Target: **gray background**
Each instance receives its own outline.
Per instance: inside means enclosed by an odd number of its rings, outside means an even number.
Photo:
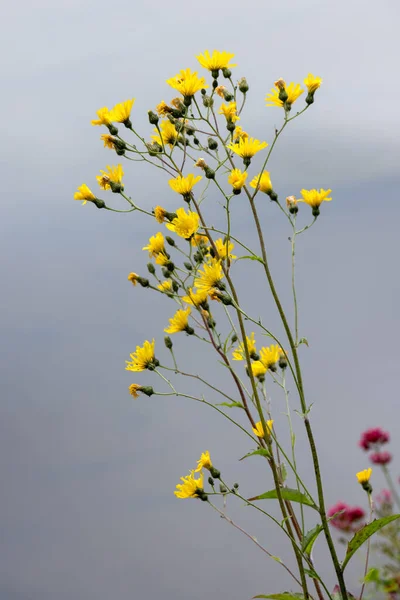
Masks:
[[[202,450],[208,449],[228,480],[240,482],[243,493],[251,495],[273,487],[261,458],[237,462],[250,446],[228,423],[202,406],[180,399],[142,398],[134,403],[126,390],[131,381],[156,384],[148,374],[133,376],[124,370],[124,360],[144,338],[157,337],[160,358],[167,359],[161,339],[173,306],[142,289],[134,289],[125,279],[131,270],[144,273],[147,256],[140,249],[157,229],[144,217],[109,213],[72,201],[74,190],[84,181],[95,190],[95,175],[115,158],[98,140],[102,131],[89,125],[97,109],[135,96],[132,118],[146,137],[152,133],[145,112],[175,95],[164,82],[181,68],[197,68],[196,54],[215,47],[236,53],[235,79],[246,74],[251,90],[242,125],[257,137],[271,141],[274,126],[280,122],[280,110],[264,107],[264,97],[277,77],[301,82],[309,71],[325,79],[314,106],[285,133],[269,166],[280,198],[306,187],[331,187],[334,201],[324,206],[318,224],[299,242],[298,285],[302,333],[311,344],[302,350],[307,391],[323,469],[328,505],[342,499],[361,505],[366,501],[353,473],[369,464],[356,445],[361,429],[380,424],[394,435],[390,450],[397,452],[398,304],[399,134],[396,23],[400,13],[396,2],[316,1],[263,2],[219,4],[206,0],[197,5],[174,1],[167,3],[41,0],[9,4],[3,12],[2,132],[1,303],[0,548],[0,598],[6,600],[91,599],[199,600],[205,596],[238,600],[291,587],[284,572],[201,503],[177,501],[172,494],[176,482],[193,464]],[[290,301],[288,228],[280,214],[268,202],[260,208],[275,279],[287,307]],[[133,164],[126,167],[126,190],[144,206],[177,207],[177,199],[162,175]],[[260,272],[243,263],[236,269],[239,285],[246,285],[243,303],[279,333],[279,324]],[[273,525],[260,520],[239,503],[229,511],[274,554],[285,558],[290,555],[286,542]],[[220,377],[215,365],[208,364],[199,342],[176,337],[177,352],[193,348],[185,366],[203,370],[214,382]],[[242,196],[235,199],[234,220],[237,234],[251,240],[254,231]],[[296,418],[299,458],[305,479],[312,484],[309,456],[300,419]],[[270,385],[274,415],[281,435],[286,436],[282,396]],[[211,194],[206,205],[208,218],[216,219],[220,208]],[[320,570],[334,584],[322,550],[317,553]],[[356,561],[349,583],[356,589],[363,563]],[[376,471],[374,486],[384,485]]]

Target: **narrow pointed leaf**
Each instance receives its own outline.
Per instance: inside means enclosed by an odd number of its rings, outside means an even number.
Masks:
[[[248,457],[255,455],[259,455],[263,456],[270,457],[270,453],[267,449],[261,448],[254,451],[250,452],[238,460],[241,461]]]
[[[314,528],[309,531],[308,531],[303,540],[302,547],[303,552],[304,552],[309,556],[311,555],[312,549],[315,542],[317,538],[323,529],[322,525],[318,523]]]
[[[215,405],[216,406],[223,406],[231,408],[235,407],[244,409],[243,408],[245,407],[239,402],[234,402],[230,403],[226,402],[222,402]]]
[[[317,508],[310,497],[300,492],[296,489],[286,488],[281,488],[281,494],[283,499],[309,506],[317,510]],[[250,501],[269,499],[278,499],[277,491],[274,489],[262,494],[248,499]]]
[[[345,558],[342,564],[342,569],[344,569],[352,557],[355,553],[361,546],[366,541],[375,533],[381,529],[389,523],[399,518],[400,514],[393,515],[377,519],[366,525],[359,530],[355,534],[348,544]]]

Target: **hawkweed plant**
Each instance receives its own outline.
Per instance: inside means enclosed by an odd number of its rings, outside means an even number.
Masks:
[[[281,530],[293,552],[295,570],[280,559],[275,564],[287,571],[289,591],[265,590],[257,598],[348,600],[355,597],[346,589],[345,567],[362,544],[368,544],[366,565],[368,569],[369,537],[399,515],[373,517],[371,468],[358,473],[357,478],[369,498],[370,518],[360,528],[353,525],[362,517],[340,505],[333,513],[326,510],[323,482],[302,375],[300,349],[308,340],[300,338],[295,273],[296,241],[315,225],[327,202],[332,201],[332,189],[302,189],[282,200],[278,195],[279,186],[268,169],[272,152],[285,129],[313,106],[323,79],[308,73],[302,84],[277,79],[264,101],[281,119],[270,140],[258,139],[256,133],[242,128],[249,86],[245,78],[233,78],[234,54],[214,50],[196,56],[203,74],[185,68],[165,81],[176,96],[168,103],[162,101],[148,112],[149,130],[144,135],[135,128],[134,98],[99,110],[92,125],[106,128],[101,138],[106,148],[116,153],[118,164],[108,166],[96,177],[101,191],[95,193],[85,183],[79,187],[73,198],[109,211],[141,214],[149,218],[151,236],[143,251],[148,252],[147,274],[144,267],[127,275],[131,285],[143,288],[171,304],[171,316],[163,332],[153,332],[154,339],[141,341],[126,362],[126,369],[139,377],[129,388],[131,396],[181,396],[206,405],[230,421],[238,433],[251,440],[252,448],[247,456],[261,456],[272,477],[273,489],[254,497],[223,477],[223,465],[214,463],[208,450],[199,449],[200,459],[176,486],[175,496],[179,499],[196,499],[220,515],[268,556],[277,559],[273,554],[227,515],[228,498],[251,507]],[[260,222],[259,207],[267,202],[286,219],[290,238],[292,306],[289,320],[273,278],[265,239],[267,234]],[[259,281],[265,280],[265,293],[271,295],[283,327],[284,338],[280,339],[261,319],[248,313],[240,297],[241,291],[235,279],[235,267],[239,261],[253,261],[259,271]],[[139,205],[124,187],[124,170],[132,162],[147,162],[165,175],[165,191],[176,199],[176,207],[172,212],[157,204],[151,211]],[[191,337],[187,344],[204,343],[232,382],[226,390],[211,380],[208,373],[191,373],[181,369],[179,356],[175,355],[172,338],[176,335]],[[310,451],[310,463],[314,471],[316,494],[309,490],[297,465],[291,410],[296,410],[304,425]],[[278,438],[266,386],[276,383],[285,397],[291,443],[289,448]],[[313,545],[320,535],[325,538],[336,583],[331,591],[320,575],[312,553]],[[248,207],[248,227],[254,227],[255,235],[251,247],[239,239],[232,225],[231,215],[239,201]],[[342,523],[352,535],[344,556],[340,558],[331,534],[329,520]],[[225,224],[220,230],[212,226],[206,216],[209,205],[213,212],[221,210]],[[304,508],[314,511],[315,525],[309,532],[305,528]],[[179,386],[180,378],[193,381],[193,394],[184,393]],[[277,502],[282,518],[276,518],[267,510],[270,502]],[[114,208],[112,200],[115,196],[126,202],[126,209]],[[200,382],[210,394],[196,395]],[[256,156],[262,168],[253,168],[253,160]],[[269,343],[260,347],[261,337]],[[357,597],[362,599],[364,583]],[[218,394],[221,402],[211,401]],[[236,417],[239,410],[245,419]],[[289,404],[289,385],[292,389]]]

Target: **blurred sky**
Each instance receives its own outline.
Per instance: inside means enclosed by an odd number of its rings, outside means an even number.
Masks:
[[[133,119],[146,139],[151,133],[146,110],[177,95],[164,82],[182,68],[197,67],[195,55],[213,47],[236,53],[235,80],[245,74],[251,87],[242,125],[256,137],[270,141],[282,116],[277,108],[265,108],[264,97],[278,77],[300,82],[310,71],[325,78],[314,105],[285,131],[269,164],[275,187],[281,198],[309,187],[331,187],[334,201],[324,206],[316,226],[300,238],[297,259],[301,332],[311,345],[301,349],[308,401],[314,403],[311,416],[320,453],[328,505],[340,500],[362,505],[366,500],[353,474],[369,464],[356,445],[361,430],[379,424],[393,434],[389,450],[397,454],[399,330],[398,316],[399,122],[396,100],[399,94],[397,26],[400,6],[393,0],[376,3],[353,0],[228,3],[132,2],[22,0],[3,7],[2,54],[2,127],[1,168],[3,185],[0,254],[2,288],[0,318],[1,382],[0,491],[0,600],[122,600],[129,599],[200,600],[206,596],[234,600],[291,588],[291,583],[277,563],[268,559],[203,503],[176,501],[172,492],[179,477],[193,467],[201,451],[208,449],[228,481],[239,481],[243,495],[253,495],[273,487],[260,457],[238,462],[250,445],[224,420],[198,404],[175,398],[132,399],[126,389],[132,381],[157,385],[148,373],[133,378],[123,363],[143,339],[156,337],[161,359],[168,360],[161,338],[174,305],[126,282],[130,270],[144,273],[148,255],[140,250],[155,231],[154,222],[137,215],[121,215],[72,201],[75,188],[84,181],[94,189],[97,172],[116,160],[98,139],[102,131],[89,125],[97,109],[135,96]],[[290,304],[290,230],[276,207],[260,199],[260,211],[275,280],[287,308]],[[158,204],[176,209],[177,199],[162,173],[126,164],[126,191],[147,210]],[[236,276],[248,309],[281,335],[279,323],[260,270],[244,261],[237,266]],[[290,557],[289,548],[278,530],[237,503],[228,511],[275,555]],[[218,383],[221,373],[197,340],[176,336],[176,348],[185,365]],[[236,234],[254,244],[254,230],[242,196],[234,199],[233,220]],[[314,486],[309,453],[300,419],[295,414],[299,460],[305,480]],[[284,400],[271,384],[272,407],[279,432],[285,437]],[[222,209],[211,193],[204,205],[208,218],[217,222]],[[317,565],[333,586],[334,581],[320,543]],[[349,583],[356,590],[363,563],[356,559]],[[384,483],[377,472],[373,484],[379,489]],[[300,219],[307,223],[308,213],[304,205]],[[312,514],[306,514],[310,528],[316,521]]]

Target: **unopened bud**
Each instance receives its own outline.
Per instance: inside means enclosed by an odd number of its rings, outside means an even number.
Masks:
[[[212,86],[214,90],[218,87],[218,82],[215,78],[212,83]]]
[[[174,239],[169,236],[166,236],[165,239],[168,244],[173,247],[176,245]]]
[[[228,306],[233,305],[232,299],[227,295],[222,295],[221,294],[220,299],[225,306]]]
[[[170,337],[169,336],[165,336],[164,339],[165,347],[166,345],[167,349],[171,350],[173,346],[173,343]]]
[[[166,268],[162,268],[162,271],[163,275],[166,279],[171,278],[172,275],[171,275],[170,271]]]
[[[193,268],[191,264],[192,263],[186,262],[183,263],[185,267],[188,271],[191,271]]]
[[[152,111],[150,109],[148,112],[148,116],[150,124],[155,125],[157,125],[159,121],[159,116]]]
[[[231,337],[231,341],[232,343],[236,343],[238,339],[237,335],[235,334],[234,333]]]
[[[239,483],[234,483],[233,486],[237,491],[239,488]]]
[[[173,262],[172,261],[168,261],[165,266],[166,266],[167,270],[172,273],[175,269],[175,266]]]
[[[214,481],[211,476],[210,478],[209,476],[208,481],[209,485],[213,487],[214,485]]]
[[[296,197],[292,195],[293,196],[288,196],[286,199],[286,204],[291,214],[296,214],[298,211],[297,201]]]
[[[155,269],[154,265],[150,262],[147,264],[147,268],[150,274],[154,275],[155,273]]]
[[[231,132],[233,132],[235,130],[236,126],[233,122],[229,121],[228,121],[226,125],[227,130]]]
[[[215,479],[219,479],[220,477],[220,472],[219,470],[212,466],[211,465],[210,470],[209,468],[211,476]]]
[[[174,280],[172,283],[172,287],[174,291],[174,292],[178,292],[180,286],[179,286],[178,282]]]
[[[209,167],[207,165],[204,169],[204,171],[206,178],[211,179],[215,179],[215,171]]]
[[[208,146],[210,150],[216,150],[218,148],[218,144],[216,140],[211,137],[209,137],[207,141],[208,141]]]
[[[232,74],[230,69],[226,67],[222,69],[223,76],[226,78],[230,78]]]
[[[287,360],[285,356],[281,356],[278,362],[279,367],[283,370],[287,368]]]
[[[200,144],[200,140],[199,142],[198,138],[194,137],[193,142],[195,145],[199,145]]]
[[[205,95],[201,98],[203,98],[203,104],[206,108],[210,108],[213,106],[214,102],[213,98],[207,95]]]
[[[238,86],[240,91],[245,94],[249,89],[249,87],[247,81],[245,77],[242,77],[238,82]]]

